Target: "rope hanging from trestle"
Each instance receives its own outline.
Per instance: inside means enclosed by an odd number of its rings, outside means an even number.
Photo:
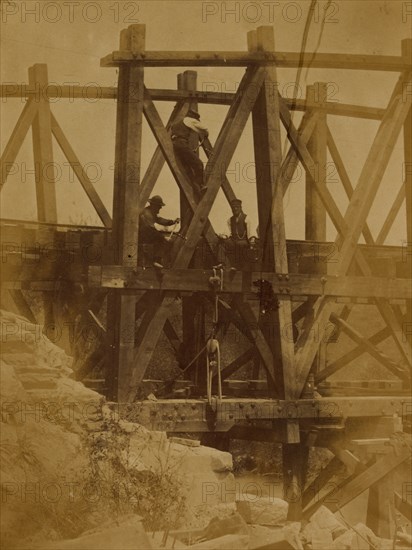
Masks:
[[[212,389],[213,377],[215,373],[217,374],[218,384],[218,397],[220,401],[222,398],[221,361],[219,341],[217,340],[216,335],[219,317],[218,316],[218,307],[219,303],[218,292],[223,290],[223,281],[224,275],[223,264],[218,265],[213,267],[213,276],[208,279],[214,295],[214,306],[212,327],[212,333],[206,344],[207,353],[206,360],[207,396],[209,404],[211,403],[212,397]],[[220,273],[218,276],[218,269]]]

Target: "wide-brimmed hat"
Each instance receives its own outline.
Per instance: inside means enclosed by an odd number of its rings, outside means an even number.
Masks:
[[[231,200],[230,203],[232,205],[242,205],[242,201],[241,200],[236,198],[236,199]]]
[[[154,196],[148,199],[148,201],[150,204],[154,204],[162,206],[165,206],[165,204],[163,201],[162,197],[158,195],[154,195]]]

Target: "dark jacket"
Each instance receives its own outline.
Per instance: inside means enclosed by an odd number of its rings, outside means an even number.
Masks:
[[[150,242],[154,240],[157,240],[165,238],[161,234],[155,227],[155,223],[166,226],[172,226],[175,222],[174,220],[166,219],[154,214],[148,205],[141,213],[139,217],[139,239],[143,242]]]

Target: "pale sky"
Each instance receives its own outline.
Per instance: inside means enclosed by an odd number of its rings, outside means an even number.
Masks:
[[[162,0],[130,2],[102,1],[29,1],[2,2],[1,71],[3,83],[27,83],[27,68],[35,63],[47,63],[50,82],[107,85],[116,85],[116,68],[100,68],[100,58],[118,48],[120,30],[133,23],[146,23],[146,50],[246,50],[246,32],[260,25],[274,25],[277,51],[299,51],[310,1],[211,2]],[[328,11],[318,52],[400,55],[401,39],[411,37],[412,2],[335,0]],[[52,104],[52,109],[82,163],[88,163],[88,173],[110,213],[112,202],[115,123],[116,105],[112,100],[60,100]],[[302,71],[301,94],[303,98],[306,85],[318,81],[333,83],[334,101],[381,107],[386,106],[398,74],[366,71],[323,70]],[[36,219],[36,211],[31,135],[30,131],[17,158],[17,173],[7,181],[1,200],[1,217]],[[379,123],[373,121],[329,116],[328,121],[354,186]],[[57,184],[58,214],[60,223],[77,222],[100,223],[76,179],[72,175],[58,146],[55,142],[54,155],[59,177]],[[253,150],[250,121],[231,163],[228,177],[251,219],[253,228],[257,225],[256,197],[253,170]],[[401,134],[368,221],[375,238],[402,183],[403,138]],[[304,218],[304,177],[302,173],[291,186],[285,201],[287,238],[303,238]],[[234,91],[244,69],[198,68],[198,88],[222,91]],[[165,167],[155,189],[167,203],[161,215],[173,217],[178,216],[178,189],[169,171]],[[3,151],[24,104],[20,99],[2,99],[1,147]],[[185,68],[153,68],[145,70],[146,86],[152,88],[176,88],[176,75]],[[202,119],[209,127],[212,144],[216,138],[227,107],[200,105]],[[319,0],[319,8],[312,21],[305,51],[313,51],[318,41],[324,8],[328,2]],[[210,217],[217,232],[226,231],[225,220],[230,214],[229,207],[220,195]],[[282,95],[290,98],[296,77],[296,69],[278,69],[277,75]],[[155,147],[155,140],[145,123],[142,152],[143,174]],[[398,245],[405,239],[404,204],[387,242]],[[339,182],[329,181],[329,187],[344,212],[347,203]],[[158,102],[157,107],[165,122],[174,104]],[[334,231],[330,225],[328,237],[334,239]],[[298,125],[301,115],[296,113],[294,119]]]

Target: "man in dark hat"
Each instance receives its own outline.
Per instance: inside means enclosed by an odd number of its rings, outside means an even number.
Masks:
[[[204,184],[204,169],[203,164],[196,153],[201,142],[208,137],[208,130],[200,121],[200,115],[193,110],[189,110],[186,116],[178,122],[172,125],[171,132],[175,156],[181,161],[185,168],[188,176],[194,188],[203,193],[207,190]]]
[[[230,233],[230,237],[225,242],[225,247],[228,253],[234,255],[234,265],[241,265],[244,261],[248,260],[248,254],[247,252],[250,247],[251,227],[249,219],[242,209],[242,201],[236,198],[231,201],[232,215],[227,222]]]
[[[163,256],[169,247],[169,243],[166,239],[162,232],[156,229],[155,224],[166,226],[174,225],[180,222],[179,217],[174,220],[162,218],[158,215],[161,209],[165,204],[159,195],[155,195],[148,200],[149,204],[141,213],[139,217],[139,244],[148,245],[144,249],[150,249],[148,254],[153,262],[155,267],[162,267]]]

